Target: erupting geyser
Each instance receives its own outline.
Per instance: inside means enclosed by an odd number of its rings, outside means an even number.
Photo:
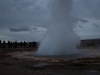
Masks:
[[[35,54],[38,55],[67,55],[79,53],[78,52],[76,48],[76,44],[79,43],[79,38],[76,34],[73,29],[73,25],[71,13],[72,7],[73,5],[72,0],[55,0],[56,2],[55,1],[55,6],[53,7],[51,11],[52,11],[51,17],[49,22],[48,23],[49,25],[47,33],[41,43],[38,50]]]

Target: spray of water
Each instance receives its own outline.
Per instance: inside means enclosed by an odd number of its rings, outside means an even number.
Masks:
[[[73,5],[72,0],[55,0],[55,4],[52,9],[51,12],[52,10],[50,21],[48,23],[49,27],[48,28],[47,34],[46,34],[39,47],[37,52],[35,53],[38,55],[65,55],[74,54],[78,52],[76,48],[76,44],[79,42],[79,38],[78,37],[75,33],[73,29],[73,25],[71,13],[72,7]]]

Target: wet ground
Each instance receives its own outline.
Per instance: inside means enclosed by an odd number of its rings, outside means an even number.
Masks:
[[[30,54],[30,53],[35,51],[35,49],[30,50],[26,49],[27,50],[22,49],[24,50],[14,49],[16,50],[12,49],[1,49],[0,52],[0,75],[100,75],[100,56],[99,56],[100,54],[99,49],[79,49],[83,52],[87,53],[91,55],[91,57],[84,57],[84,58],[82,57],[80,58],[67,60],[63,59],[56,58],[50,57],[45,57],[35,56],[31,56],[27,55]]]

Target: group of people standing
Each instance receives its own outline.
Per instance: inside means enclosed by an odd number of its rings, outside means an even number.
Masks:
[[[1,41],[0,39],[0,48],[37,48],[38,47],[37,42],[33,41],[35,42],[25,42],[27,41],[21,42],[23,41],[19,42],[15,41],[13,42],[8,40],[7,44],[5,41]]]

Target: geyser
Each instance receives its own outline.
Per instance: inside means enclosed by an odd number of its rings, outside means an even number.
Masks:
[[[52,9],[51,12],[52,10],[51,15],[51,17],[48,23],[48,26],[49,24],[48,30],[38,49],[38,51],[34,54],[39,55],[67,55],[79,53],[78,52],[76,48],[76,46],[79,42],[79,38],[76,34],[73,29],[74,26],[72,25],[74,25],[72,21],[73,17],[72,19],[71,13],[72,7],[73,5],[72,0],[55,0],[55,4]]]

